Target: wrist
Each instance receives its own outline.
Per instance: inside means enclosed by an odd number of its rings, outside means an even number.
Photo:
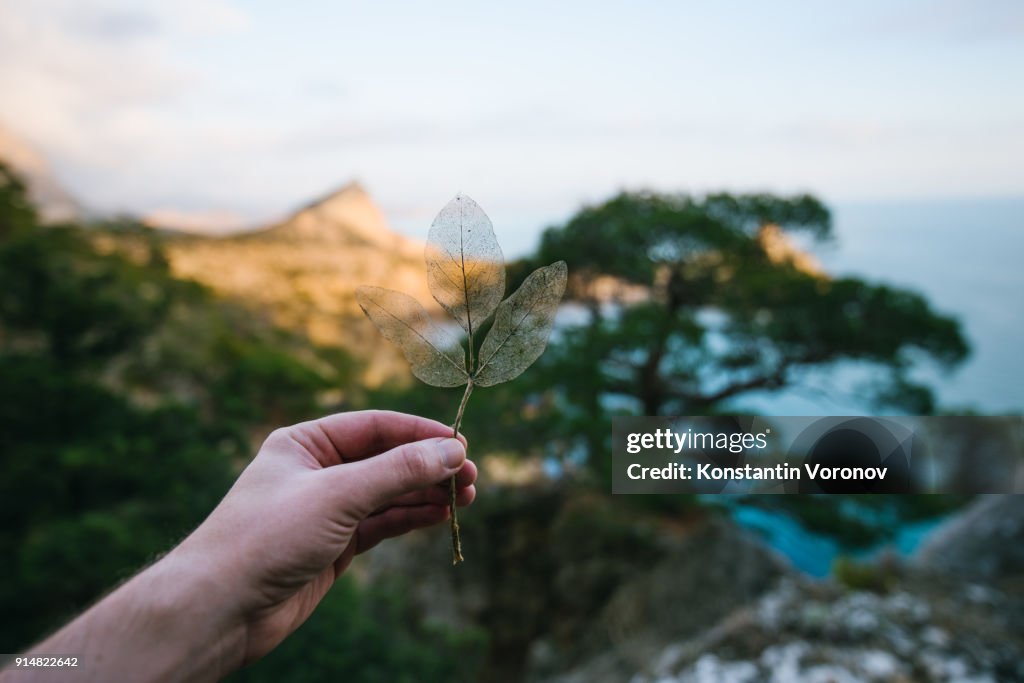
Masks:
[[[242,666],[245,654],[246,626],[232,589],[232,576],[220,568],[210,556],[196,552],[186,543],[176,548],[136,578],[141,581],[140,590],[149,595],[148,601],[149,618],[163,628],[162,646],[167,647],[169,638],[178,644],[175,655],[181,665],[180,671],[190,680],[218,680]]]

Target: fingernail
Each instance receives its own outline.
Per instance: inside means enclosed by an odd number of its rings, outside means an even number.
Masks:
[[[460,441],[452,438],[442,440],[439,444],[443,462],[446,468],[451,469],[457,469],[462,465],[466,458],[465,448]]]

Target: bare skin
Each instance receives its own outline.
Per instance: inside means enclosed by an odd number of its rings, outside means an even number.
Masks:
[[[356,555],[370,549],[383,540],[448,520],[449,478],[455,475],[458,505],[469,505],[475,497],[476,466],[466,459],[465,438],[452,439],[452,427],[424,418],[382,410],[339,414],[277,430],[269,436],[254,459],[210,516],[178,546],[26,654],[78,656],[78,668],[6,669],[0,676],[3,681],[179,681],[214,681],[268,653],[303,623]]]

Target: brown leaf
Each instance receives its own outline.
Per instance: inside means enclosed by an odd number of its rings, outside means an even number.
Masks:
[[[515,378],[533,363],[544,351],[552,328],[554,317],[565,289],[568,268],[563,260],[545,267],[539,268],[528,276],[518,290],[498,307],[493,324],[480,349],[478,368],[473,378],[474,384],[483,387],[495,385]]]
[[[464,195],[457,195],[439,213],[430,228],[425,255],[428,271],[428,282],[434,298],[471,336],[495,309],[503,297],[505,288],[505,269],[503,256],[493,231],[491,221],[476,202]]]

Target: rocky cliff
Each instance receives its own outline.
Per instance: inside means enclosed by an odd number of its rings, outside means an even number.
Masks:
[[[937,529],[922,546],[915,558],[915,565],[925,571],[938,572],[960,576],[970,580],[996,582],[1017,580],[1024,583],[1024,496],[1016,495],[982,495],[962,514],[955,517]]]
[[[427,289],[422,244],[391,231],[379,209],[361,186],[352,183],[304,207],[279,224],[261,230],[224,237],[178,234],[169,239],[169,259],[177,275],[201,281],[223,295],[265,312],[279,325],[303,332],[315,343],[344,346],[367,363],[365,380],[373,385],[387,378],[408,375],[395,350],[383,342],[373,327],[364,319],[354,299],[354,289],[364,283],[402,290],[418,298],[429,310],[433,301]]]

